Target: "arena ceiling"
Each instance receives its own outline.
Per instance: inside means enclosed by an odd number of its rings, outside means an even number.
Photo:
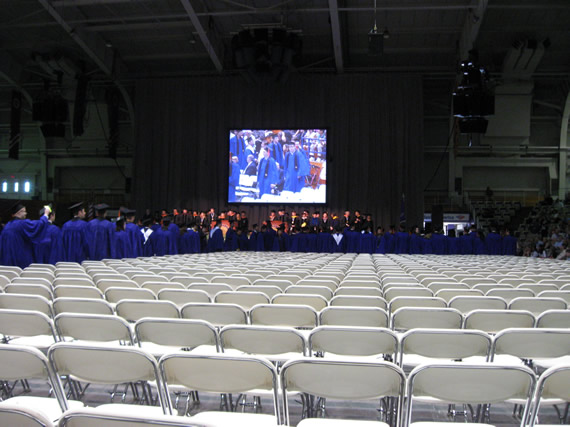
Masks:
[[[257,35],[269,34],[269,39],[280,30],[294,35],[299,46],[291,63],[292,72],[307,73],[313,72],[340,73],[393,71],[451,75],[457,71],[457,64],[473,46],[478,49],[481,63],[491,72],[502,73],[507,54],[514,46],[520,49],[521,62],[527,61],[525,47],[533,50],[537,45],[545,48],[530,73],[542,75],[568,76],[570,72],[570,2],[565,0],[234,0],[0,0],[2,15],[0,20],[0,82],[4,88],[7,82],[17,86],[61,75],[72,78],[80,71],[93,79],[127,81],[140,78],[236,73],[238,66],[233,52],[236,46],[235,36],[244,30]],[[375,23],[381,48],[371,55],[369,35]]]

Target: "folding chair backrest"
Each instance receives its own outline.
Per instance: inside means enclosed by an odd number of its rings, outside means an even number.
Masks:
[[[230,285],[226,284],[218,283],[194,283],[190,285],[189,284],[188,289],[193,290],[201,290],[205,292],[213,299],[217,293],[225,291],[233,291],[233,289]]]
[[[55,314],[65,313],[65,312],[89,314],[97,314],[108,315],[114,313],[113,307],[106,300],[90,298],[81,298],[61,297],[55,299],[53,303]]]
[[[387,304],[386,300],[382,297],[376,296],[368,296],[346,295],[338,295],[333,297],[330,301],[330,306],[360,307],[375,307],[387,310]]]
[[[156,295],[151,291],[147,289],[137,288],[127,288],[111,287],[104,292],[105,298],[108,302],[112,303],[116,303],[124,299],[152,300],[156,300]]]
[[[535,318],[531,312],[523,310],[474,310],[466,315],[464,322],[464,329],[477,329],[494,334],[504,329],[516,327],[529,328],[534,328]]]
[[[320,326],[312,330],[309,336],[309,345],[310,355],[314,352],[320,352],[325,354],[359,356],[386,355],[393,356],[397,353],[398,343],[398,338],[396,334],[390,330],[385,328],[373,328],[342,326],[330,326]]]
[[[548,310],[563,310],[567,309],[567,303],[563,299],[559,298],[537,297],[519,297],[512,300],[507,308],[517,310],[527,310],[531,312],[536,316]]]
[[[135,323],[135,331],[138,343],[142,343],[146,342],[166,346],[174,346],[182,348],[193,348],[202,345],[208,345],[218,349],[218,336],[215,327],[210,323],[203,320],[175,319],[142,318]]]
[[[283,280],[278,278],[272,279],[268,279],[267,278],[263,279],[257,280],[252,283],[253,286],[275,286],[281,289],[281,292],[284,292],[286,288],[294,284],[292,283],[294,282],[287,280]]]
[[[378,307],[357,307],[335,306],[329,306],[319,312],[319,324],[323,325],[340,326],[371,327],[389,327],[389,318],[386,310]]]
[[[214,302],[217,303],[236,304],[247,310],[251,309],[254,305],[259,304],[266,304],[270,301],[268,296],[261,292],[248,292],[226,291],[222,291],[217,294],[214,298]]]
[[[112,287],[129,288],[141,288],[136,282],[127,279],[119,280],[103,279],[96,282],[96,287],[104,293],[107,289]]]
[[[201,423],[189,420],[182,417],[168,415],[160,416],[150,416],[146,414],[137,414],[130,411],[127,413],[121,413],[114,409],[98,407],[94,408],[84,407],[86,408],[77,409],[66,412],[59,421],[58,427],[99,427],[103,426],[108,427],[189,427],[187,426],[197,427],[208,426]]]
[[[86,286],[64,285],[59,285],[54,288],[54,298],[65,297],[84,298],[88,298],[103,299],[104,297],[103,293],[97,288],[93,286]]]
[[[0,334],[12,337],[24,337],[47,336],[52,338],[53,342],[57,341],[57,334],[54,327],[53,322],[48,316],[43,313],[37,311],[33,311],[6,309],[0,309]],[[43,348],[46,345],[38,345]]]
[[[534,292],[529,289],[516,288],[514,289],[495,289],[491,290],[486,293],[487,296],[497,296],[505,299],[508,303],[514,299],[518,297],[533,297],[535,296]]]
[[[333,297],[333,293],[329,287],[323,286],[314,286],[306,284],[301,285],[293,285],[287,288],[285,291],[286,294],[307,294],[320,295],[328,301]]]
[[[200,290],[188,289],[163,289],[157,293],[158,300],[165,300],[173,302],[180,307],[187,303],[195,302],[200,303],[210,303],[211,299],[209,295],[204,291]]]
[[[5,287],[4,292],[11,294],[17,294],[38,295],[43,297],[49,300],[53,300],[53,293],[51,288],[41,284],[17,284],[11,283]]]
[[[493,357],[502,354],[506,354],[518,357],[522,359],[547,358],[555,358],[570,355],[570,329],[524,328],[509,328],[497,333],[493,342]]]
[[[570,324],[570,310],[549,310],[544,312],[537,317],[536,324],[536,328],[568,328]]]
[[[397,297],[433,297],[433,292],[428,288],[423,287],[419,286],[411,286],[407,287],[392,287],[389,289],[384,291],[384,298],[389,302]]]
[[[261,304],[253,307],[250,312],[251,324],[256,325],[283,326],[288,326],[298,328],[312,328],[317,326],[318,318],[317,312],[312,307],[304,305],[280,304]]]
[[[156,282],[146,282],[141,285],[141,288],[150,290],[156,294],[161,290],[166,289],[187,289],[183,284],[175,282]]]
[[[0,309],[29,310],[38,311],[50,317],[53,317],[52,303],[50,301],[43,297],[35,295],[15,294],[10,294],[0,293]]]
[[[230,324],[247,324],[247,313],[243,308],[235,304],[209,303],[188,303],[181,307],[181,314],[182,318],[191,319],[196,319],[208,321],[217,327]]]
[[[392,314],[392,329],[399,331],[403,331],[416,328],[445,329],[462,329],[463,316],[458,310],[451,308],[413,307],[401,307]]]
[[[133,334],[129,325],[123,318],[117,316],[92,314],[63,313],[56,316],[54,322],[59,335],[62,341],[72,339],[72,340],[95,341],[107,342],[116,341],[123,341],[130,345],[134,344]]]
[[[277,305],[283,304],[294,305],[306,305],[311,307],[318,311],[322,310],[324,308],[328,305],[328,301],[323,297],[319,295],[307,294],[278,294],[271,299],[271,303]]]
[[[477,309],[485,309],[502,310],[507,309],[507,302],[503,298],[486,296],[457,296],[448,301],[448,306],[451,308],[455,308],[464,314]]]
[[[357,400],[379,398],[386,396],[399,397],[399,409],[397,413],[401,413],[405,383],[405,376],[403,371],[393,363],[379,361],[369,362],[320,358],[308,358],[304,359],[294,359],[285,363],[280,371],[285,418],[284,423],[288,425],[290,420],[287,392],[301,392],[325,398],[348,400]]]
[[[228,325],[221,329],[220,334],[221,345],[224,350],[229,349],[235,349],[250,354],[262,354],[268,357],[267,355],[287,353],[297,353],[300,355],[306,355],[306,344],[304,336],[292,327],[263,326],[255,325]]]
[[[175,319],[180,318],[180,313],[178,307],[173,303],[169,301],[145,300],[139,300],[123,299],[118,302],[115,308],[117,315],[122,317],[130,322],[135,322],[144,317],[168,318]]]
[[[554,366],[542,373],[538,380],[536,387],[536,392],[533,401],[533,408],[530,425],[532,427],[534,426],[538,419],[540,405],[542,399],[554,399],[569,402],[570,400],[570,387],[568,386],[570,383],[570,366],[566,365]]]
[[[403,426],[408,427],[412,418],[413,396],[417,395],[436,398],[444,402],[459,404],[490,404],[503,402],[509,399],[526,399],[525,411],[522,419],[525,420],[528,412],[531,394],[535,384],[535,377],[533,372],[525,366],[507,366],[496,364],[484,364],[480,365],[455,363],[451,364],[420,365],[412,371],[408,378],[407,407]]]
[[[475,356],[483,356],[486,360],[490,355],[492,339],[486,332],[471,330],[449,329],[425,329],[413,329],[405,333],[401,336],[399,353],[400,359],[400,365],[402,365],[402,357],[406,355],[411,354],[432,358],[451,359],[455,360]]]
[[[54,287],[63,285],[68,286],[96,287],[93,281],[90,276],[86,275],[85,276],[73,275],[58,275],[53,282]]]
[[[397,297],[390,301],[389,308],[389,312],[394,313],[398,308],[405,307],[429,307],[444,308],[447,306],[446,302],[442,298],[436,297],[412,297]]]

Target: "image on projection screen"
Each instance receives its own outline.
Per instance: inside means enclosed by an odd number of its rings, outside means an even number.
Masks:
[[[326,204],[327,129],[232,129],[229,133],[229,162],[228,203],[255,203],[278,204],[286,203],[305,204]]]

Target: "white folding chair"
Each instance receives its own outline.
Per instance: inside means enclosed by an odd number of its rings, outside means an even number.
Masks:
[[[378,307],[357,307],[335,306],[329,306],[319,312],[319,324],[323,325],[340,326],[380,327],[389,327],[389,318],[386,310]]]
[[[187,303],[180,308],[182,318],[204,320],[209,322],[217,327],[219,327],[230,324],[248,324],[248,316],[246,311],[241,307],[235,304],[211,303]]]
[[[567,363],[563,365],[553,366],[541,374],[538,381],[533,399],[533,403],[532,414],[530,418],[530,427],[537,425],[541,425],[539,422],[540,407],[543,402],[554,399],[566,402],[570,402],[570,372],[570,364]],[[568,424],[566,419],[568,415],[567,411],[563,411],[560,417],[560,424]]]

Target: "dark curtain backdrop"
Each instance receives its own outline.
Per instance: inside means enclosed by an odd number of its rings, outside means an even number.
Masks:
[[[328,128],[327,206],[286,206],[288,211],[304,209],[336,212],[340,217],[345,209],[372,213],[375,225],[399,224],[402,193],[406,196],[405,206],[407,225],[420,224],[423,219],[423,198],[421,178],[423,163],[423,123],[422,84],[420,75],[337,75],[292,76],[284,86],[270,83],[250,87],[240,76],[141,80],[137,83],[135,91],[136,129],[136,156],[133,188],[137,210],[184,208],[203,210],[213,207],[218,211],[227,207],[228,131],[233,128],[273,129],[284,128]],[[250,224],[265,219],[270,209],[278,209],[277,205],[245,205],[232,205],[232,208],[249,212]]]

